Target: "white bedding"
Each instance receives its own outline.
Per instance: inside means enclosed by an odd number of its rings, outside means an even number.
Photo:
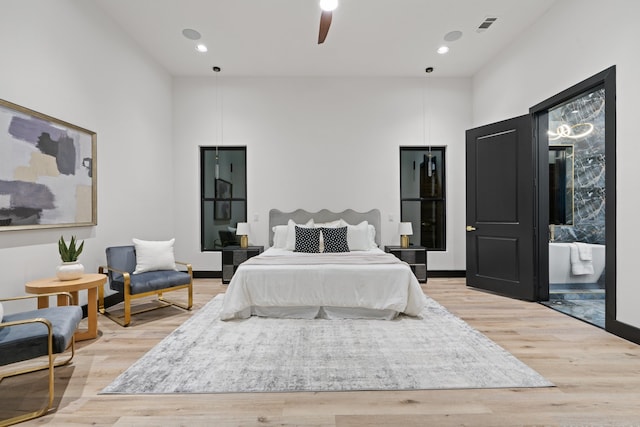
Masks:
[[[407,264],[377,248],[366,251],[359,251],[337,254],[310,254],[293,252],[288,250],[271,248],[262,254],[247,261],[239,266],[232,279],[225,295],[221,316],[223,320],[248,317],[253,314],[274,317],[292,317],[313,318],[318,317],[339,318],[376,317],[389,319],[400,313],[417,316],[425,304],[425,296],[416,278]],[[324,258],[328,264],[318,262]]]

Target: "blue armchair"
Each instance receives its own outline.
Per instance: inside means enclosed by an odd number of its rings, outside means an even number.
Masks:
[[[122,326],[130,325],[132,315],[173,305],[186,310],[190,310],[193,304],[193,276],[191,264],[175,261],[176,265],[184,266],[187,271],[165,270],[149,271],[137,274],[133,274],[137,266],[135,245],[110,247],[106,249],[107,266],[99,266],[99,273],[107,274],[110,288],[123,295],[124,307],[124,316],[117,316],[106,311],[104,303],[104,288],[99,286],[99,312]],[[133,299],[151,296],[156,294],[161,305],[133,312],[131,310],[131,303]],[[181,289],[186,289],[188,293],[188,301],[186,305],[170,301],[163,297],[163,293]]]
[[[38,309],[30,311],[4,315],[0,321],[0,366],[8,366],[7,371],[1,374],[0,381],[4,378],[24,374],[41,370],[48,369],[48,400],[45,406],[35,411],[19,415],[8,419],[0,420],[0,425],[9,425],[39,417],[47,413],[53,404],[54,394],[54,368],[60,366],[68,364],[75,355],[75,345],[74,334],[82,317],[82,309],[74,304],[70,293],[52,293],[0,299],[0,302],[9,302],[45,296],[67,296],[69,305]],[[47,362],[26,366],[23,362],[43,356],[48,356]],[[67,353],[61,360],[57,360],[56,354]]]

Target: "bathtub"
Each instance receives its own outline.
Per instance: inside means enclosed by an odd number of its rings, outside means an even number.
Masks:
[[[594,274],[590,275],[574,275],[571,273],[570,252],[570,243],[556,242],[551,242],[549,245],[549,284],[556,284],[581,283],[597,283],[605,268],[605,245],[593,244],[589,244],[592,248],[592,261],[594,269]]]

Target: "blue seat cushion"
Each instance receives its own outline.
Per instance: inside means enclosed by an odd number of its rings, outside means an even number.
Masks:
[[[48,330],[45,324],[39,322],[22,325],[18,325],[0,328],[0,365],[5,365],[43,356],[48,354],[48,347],[47,342]],[[7,322],[37,318],[45,318],[53,324],[53,334],[52,341],[54,353],[62,353],[68,347],[82,317],[82,311],[81,307],[73,305],[46,308],[13,314],[5,314],[2,321]]]
[[[160,270],[134,274],[130,274],[131,295],[139,294],[147,292],[158,291],[172,287],[182,285],[188,285],[191,281],[191,276],[186,272],[170,270]],[[119,292],[124,292],[124,281],[112,280],[110,283],[110,288]]]

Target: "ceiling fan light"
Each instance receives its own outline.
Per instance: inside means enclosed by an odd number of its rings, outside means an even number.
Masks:
[[[336,9],[338,5],[338,0],[320,0],[320,8],[324,11],[330,12]]]

